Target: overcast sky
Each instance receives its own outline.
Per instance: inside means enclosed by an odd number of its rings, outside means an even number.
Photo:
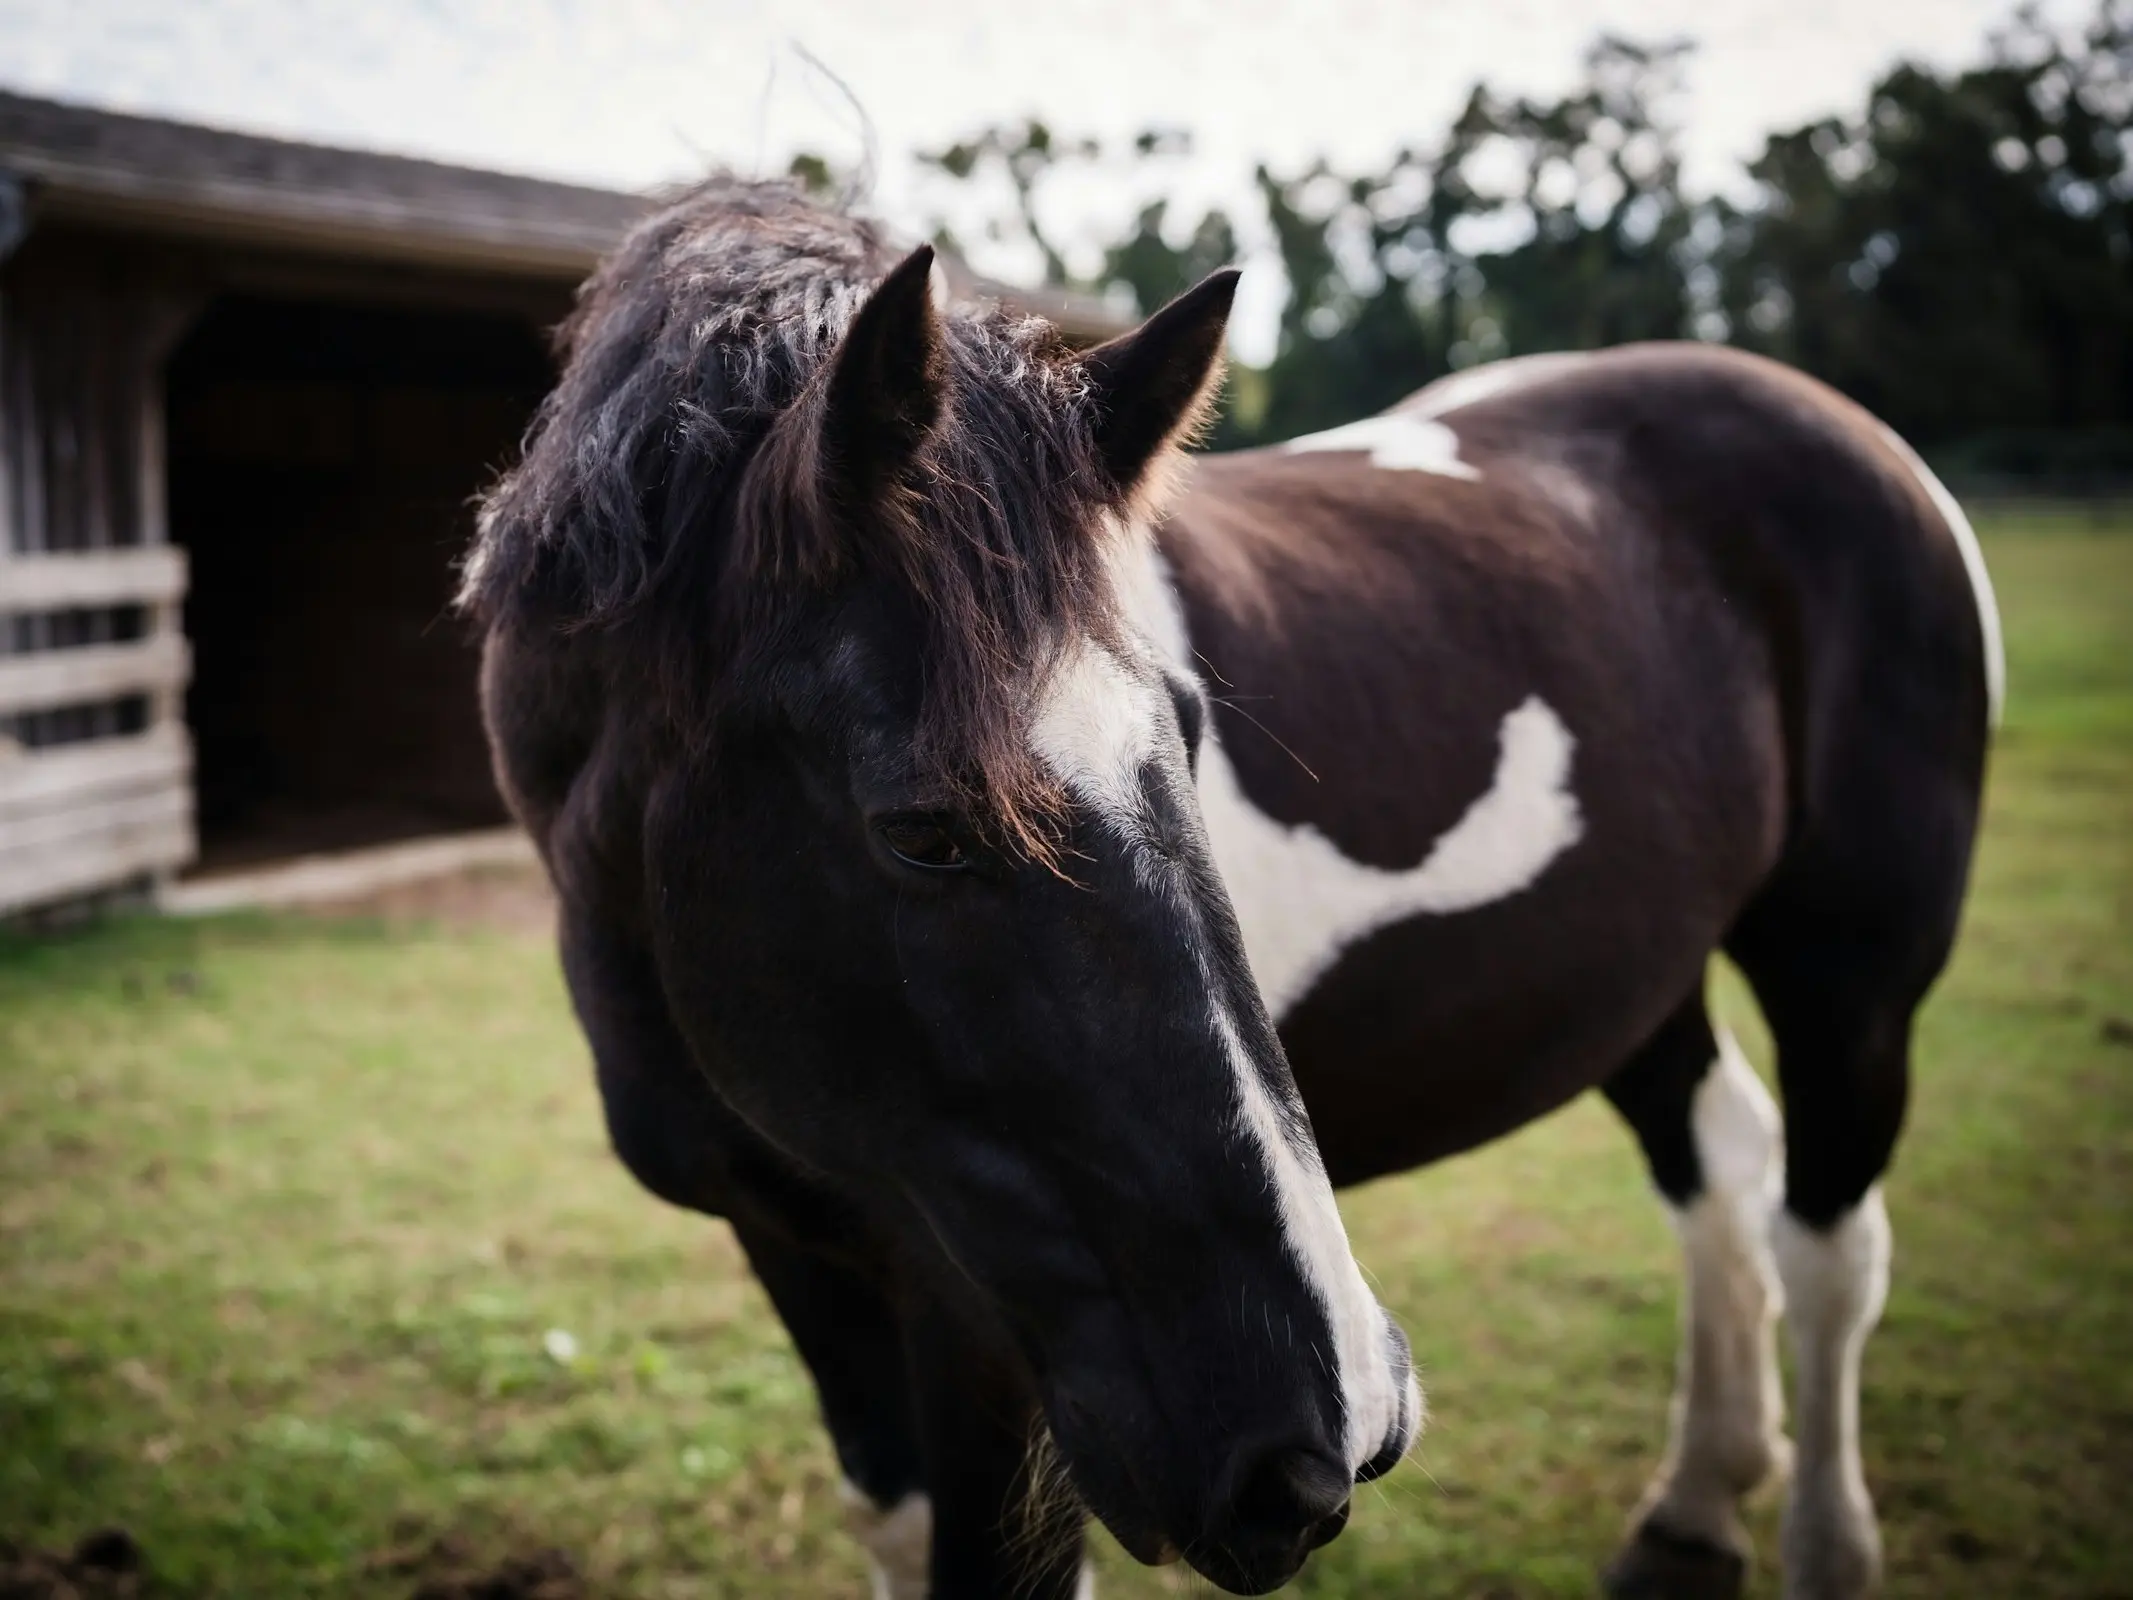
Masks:
[[[907,0],[0,0],[0,84],[27,92],[265,132],[635,188],[675,180],[715,163],[775,171],[800,147],[855,161],[863,145],[852,110],[799,53],[811,52],[847,83],[871,120],[881,155],[877,204],[916,226],[933,198],[908,157],[988,123],[1039,114],[1061,133],[1124,137],[1154,123],[1191,129],[1197,153],[1158,178],[1188,208],[1241,192],[1257,160],[1293,169],[1322,154],[1356,167],[1441,130],[1477,76],[1505,88],[1546,92],[1569,84],[1583,46],[1602,28],[1648,40],[1685,34],[1699,41],[1686,104],[1690,182],[1703,189],[1728,184],[1768,130],[1856,104],[1865,84],[1899,56],[1947,67],[1974,60],[2009,0],[1317,0],[1090,0],[1083,5]],[[1239,354],[1257,358],[1280,290],[1276,273],[1248,274]],[[1062,207],[1124,205],[1117,183],[1062,194]],[[2087,7],[2058,0],[2051,13],[2077,16]],[[1004,257],[980,264],[1012,273],[1021,263]]]

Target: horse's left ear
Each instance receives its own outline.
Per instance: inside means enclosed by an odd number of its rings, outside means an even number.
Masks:
[[[1095,406],[1095,438],[1103,468],[1122,493],[1132,495],[1161,451],[1197,426],[1219,382],[1224,335],[1241,272],[1223,268],[1151,316],[1139,329],[1087,351],[1079,360],[1091,379]]]
[[[922,244],[892,270],[855,314],[833,357],[820,425],[821,463],[830,497],[848,511],[870,509],[891,488],[940,419],[946,383],[946,360],[940,326],[930,292],[934,248]]]

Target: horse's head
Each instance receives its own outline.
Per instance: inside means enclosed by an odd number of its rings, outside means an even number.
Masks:
[[[719,687],[640,759],[644,923],[673,1015],[721,1096],[763,1139],[880,1220],[906,1260],[1025,1372],[1077,1491],[1131,1551],[1147,1561],[1181,1556],[1226,1588],[1255,1593],[1284,1581],[1344,1523],[1352,1485],[1395,1462],[1421,1420],[1404,1338],[1361,1281],[1288,1066],[1210,857],[1192,773],[1206,714],[1201,687],[1141,637],[1120,590],[1157,476],[1212,385],[1235,275],[1213,277],[1129,336],[1076,356],[1026,324],[937,312],[922,250],[860,303],[730,475],[668,466],[663,525],[718,551],[702,669]]]

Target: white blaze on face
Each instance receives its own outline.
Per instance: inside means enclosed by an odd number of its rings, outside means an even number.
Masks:
[[[1353,1259],[1329,1181],[1310,1137],[1291,1132],[1301,1122],[1300,1107],[1281,1105],[1241,1035],[1209,949],[1206,919],[1181,873],[1160,853],[1146,848],[1147,781],[1167,783],[1175,796],[1190,796],[1191,782],[1161,676],[1151,661],[1126,662],[1094,642],[1080,640],[1049,680],[1032,729],[1032,747],[1063,785],[1130,852],[1142,886],[1171,900],[1179,915],[1179,935],[1195,953],[1209,1008],[1208,1026],[1231,1068],[1241,1130],[1259,1150],[1291,1254],[1326,1315],[1334,1347],[1330,1353],[1346,1410],[1349,1465],[1355,1468],[1376,1455],[1397,1426],[1409,1383],[1394,1381],[1387,1319]]]

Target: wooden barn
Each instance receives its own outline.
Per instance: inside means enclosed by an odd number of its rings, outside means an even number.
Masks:
[[[0,94],[0,917],[89,895],[166,888],[175,877],[502,824],[478,723],[471,642],[448,610],[455,556],[470,533],[470,499],[508,457],[552,375],[546,339],[590,265],[651,202],[645,197],[361,152],[316,147]],[[1102,332],[1102,313],[1058,300],[1038,308]]]

